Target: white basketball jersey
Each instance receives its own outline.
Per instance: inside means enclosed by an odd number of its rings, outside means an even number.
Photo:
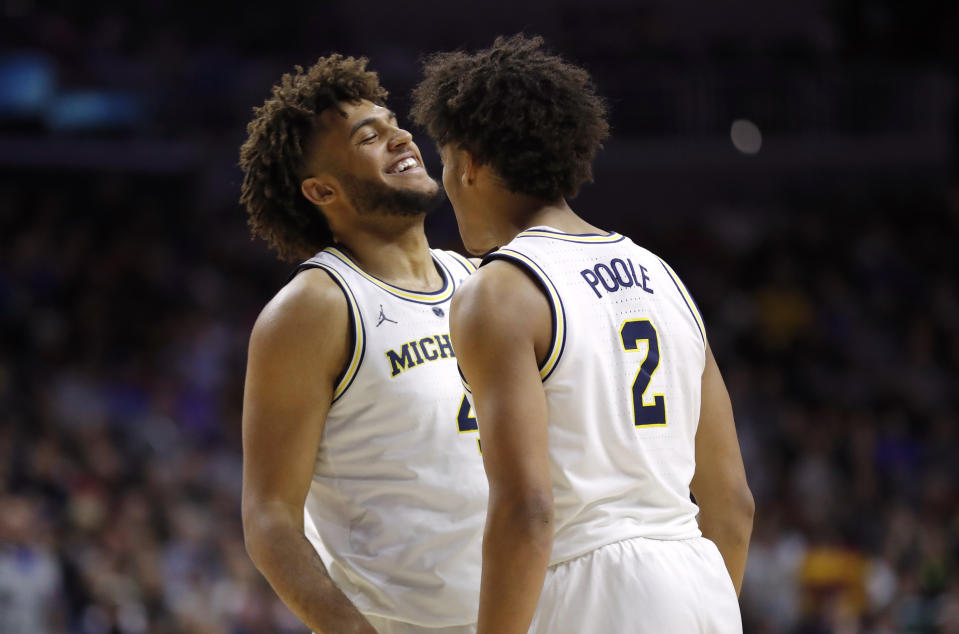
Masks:
[[[552,306],[554,327],[551,348],[541,370],[548,406],[548,448],[554,493],[555,533],[551,564],[563,562],[610,543],[629,538],[682,539],[700,536],[689,488],[695,466],[695,437],[700,411],[701,381],[705,363],[705,332],[698,310],[677,276],[665,262],[622,235],[570,235],[542,226],[521,232],[510,244],[486,257],[510,261],[529,271],[542,284]]]
[[[478,444],[477,427],[459,379],[449,335],[449,305],[453,292],[474,269],[470,261],[452,252],[432,250],[433,259],[445,282],[441,290],[432,293],[414,292],[394,287],[364,272],[340,250],[330,247],[300,266],[325,270],[345,293],[351,313],[353,352],[343,376],[338,380],[317,456],[313,480],[304,510],[323,543],[311,536],[319,552],[325,546],[332,558],[329,569],[332,578],[363,613],[430,627],[439,627],[475,623],[478,610],[482,537],[489,492]]]

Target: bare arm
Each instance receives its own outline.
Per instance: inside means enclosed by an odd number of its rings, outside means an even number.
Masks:
[[[323,271],[306,271],[300,274],[267,305],[254,327],[250,342],[243,408],[243,479],[242,512],[245,543],[252,560],[287,606],[313,631],[324,634],[354,633],[375,634],[373,628],[331,580],[319,556],[303,533],[303,510],[325,421],[331,404],[335,380],[349,354],[349,320],[345,295]]]
[[[484,539],[478,634],[527,633],[541,592],[552,547],[553,531],[553,498],[547,450],[547,404],[536,360],[545,355],[551,330],[550,308],[543,293],[523,271],[506,262],[492,262],[475,274],[454,297],[451,310],[451,333],[459,364],[472,389],[490,492]]]
[[[725,385],[711,350],[707,346],[707,358],[702,380],[702,402],[700,419],[696,439],[696,471],[690,486],[700,508],[699,522],[703,535],[714,542],[722,555],[738,595],[741,589],[753,521],[754,502],[747,483],[730,401]]]

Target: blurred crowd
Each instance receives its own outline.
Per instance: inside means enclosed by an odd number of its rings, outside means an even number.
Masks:
[[[220,227],[218,217],[184,205],[189,185],[166,179],[67,178],[52,189],[47,177],[40,175],[0,181],[0,235],[14,238],[0,254],[0,502],[0,632],[22,634],[48,632],[244,633],[302,631],[252,566],[245,553],[239,519],[240,464],[239,423],[246,335],[264,298],[284,278],[278,273],[265,283],[271,288],[258,293],[265,276],[238,213]]]
[[[369,14],[335,2],[307,11],[292,2],[226,15],[216,6],[175,0],[136,3],[0,0],[0,402],[0,634],[242,634],[306,632],[248,561],[240,527],[240,416],[247,339],[256,314],[291,272],[248,234],[237,199],[236,150],[250,112],[281,72],[331,50],[371,56],[401,116],[425,51],[489,44],[494,34],[535,27],[554,47],[589,67],[610,104],[619,175],[629,174],[629,151],[655,136],[685,152],[703,139],[724,138],[733,117],[752,115],[764,130],[811,140],[909,138],[955,139],[958,4],[931,0],[832,0],[781,4],[750,0],[710,12],[706,19],[686,20],[684,2],[515,2],[508,12],[438,3],[419,17],[408,3],[377,4]],[[595,224],[625,233],[671,262],[696,297],[731,394],[757,513],[742,601],[746,634],[958,634],[959,614],[959,203],[933,175],[919,185],[904,170],[898,179],[878,175],[869,186],[825,191],[837,174],[804,175],[803,193],[748,196],[733,184],[683,217],[640,190],[640,205],[591,194],[604,187],[602,178],[573,206]],[[448,208],[428,226],[434,247],[461,247]]]
[[[201,210],[190,206],[190,178],[75,175],[52,187],[44,174],[25,172],[0,180],[0,234],[12,239],[0,255],[0,634],[64,632],[82,634],[304,632],[247,560],[238,518],[241,475],[239,425],[246,340],[258,310],[284,280],[289,268],[272,260],[263,243],[250,241],[239,209]],[[697,297],[733,399],[749,478],[759,508],[742,601],[747,633],[959,633],[959,445],[956,379],[959,374],[959,213],[945,201],[906,192],[861,199],[798,200],[779,209],[716,208],[693,226],[657,229],[642,218],[593,218],[634,237],[673,262]],[[441,234],[433,241],[455,247],[455,237]]]
[[[663,250],[679,257],[705,314],[712,345],[730,389],[749,478],[758,508],[743,593],[746,632],[812,634],[959,633],[959,438],[959,214],[955,205],[917,193],[886,192],[857,201],[838,195],[774,210],[716,210],[695,242],[668,242]]]

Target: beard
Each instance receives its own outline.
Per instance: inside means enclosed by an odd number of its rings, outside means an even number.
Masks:
[[[445,192],[440,184],[434,180],[438,188],[432,192],[425,192],[394,188],[378,181],[363,179],[344,172],[339,178],[347,196],[361,215],[380,214],[395,216],[413,216],[430,213],[439,207],[446,198]]]

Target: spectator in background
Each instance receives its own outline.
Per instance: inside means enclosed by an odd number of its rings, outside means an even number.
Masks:
[[[241,388],[235,368],[242,367],[249,329],[261,304],[287,274],[248,235],[233,206],[203,210],[190,203],[191,182],[161,177],[62,176],[66,191],[51,192],[44,174],[0,176],[0,233],[10,244],[0,250],[0,488],[7,495],[28,500],[47,535],[31,526],[27,541],[53,557],[60,571],[61,598],[52,595],[43,607],[77,632],[191,633],[201,620],[215,633],[304,632],[242,553],[238,534],[240,472],[238,426]],[[959,235],[955,210],[940,199],[867,195],[863,198],[828,197],[787,206],[798,226],[782,227],[765,208],[748,217],[754,239],[740,245],[709,225],[657,232],[657,248],[676,254],[675,266],[697,289],[716,355],[724,361],[751,484],[759,510],[743,594],[745,631],[790,634],[797,630],[803,593],[800,569],[817,540],[808,515],[824,510],[840,532],[837,544],[866,558],[866,602],[857,625],[866,634],[931,631],[955,622],[959,560],[959,418],[955,390],[912,391],[897,380],[915,362],[939,385],[953,386],[959,373],[959,268],[952,257]],[[797,289],[811,312],[805,326],[772,340],[756,324],[763,291],[778,284]],[[124,610],[100,588],[134,588]],[[199,534],[182,508],[201,508],[206,516]],[[712,213],[714,223],[735,223],[734,210]],[[784,257],[804,265],[787,272],[771,265]],[[886,228],[861,225],[866,215],[882,215]],[[109,298],[126,296],[135,287],[136,302],[110,302]],[[190,601],[185,587],[213,602]],[[60,244],[56,259],[40,246]],[[4,584],[19,584],[18,567]],[[828,221],[833,231],[808,230]],[[887,292],[891,279],[902,292]]]
[[[62,605],[62,572],[60,563],[49,542],[51,536],[46,522],[41,518],[35,498],[3,494],[0,498],[0,595],[0,634],[23,634],[61,631],[64,626]]]

